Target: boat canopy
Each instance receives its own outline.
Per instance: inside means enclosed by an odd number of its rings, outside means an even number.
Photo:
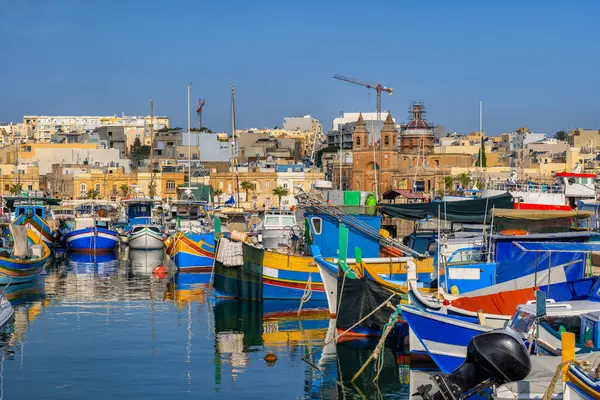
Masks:
[[[409,204],[381,204],[381,211],[391,217],[409,220],[418,220],[428,218],[437,218],[439,213],[441,218],[452,222],[463,223],[483,223],[491,221],[491,209],[513,209],[514,205],[513,198],[508,192],[500,195],[477,199],[465,199],[465,201],[436,202]]]
[[[596,252],[600,252],[600,242],[575,243],[571,242],[514,242],[515,245],[521,248],[525,252]]]
[[[495,231],[500,232],[504,230],[524,230],[530,233],[541,233],[564,232],[574,228],[579,228],[579,221],[589,218],[594,214],[589,211],[573,210],[569,211],[551,210],[509,210],[503,209],[494,211],[494,219]]]
[[[551,220],[559,218],[573,218],[580,219],[587,218],[593,215],[593,212],[589,211],[571,210],[573,211],[551,210],[531,210],[509,209],[500,209],[494,211],[495,218],[517,219],[522,220],[533,220],[538,221]]]

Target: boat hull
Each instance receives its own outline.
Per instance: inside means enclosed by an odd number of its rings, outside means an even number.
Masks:
[[[102,228],[94,228],[90,227],[70,232],[66,235],[66,240],[67,248],[72,251],[92,253],[111,252],[117,248],[119,241],[119,237],[118,232]]]
[[[172,240],[175,242],[172,244],[173,252],[173,257],[174,263],[179,272],[185,272],[204,273],[210,276],[214,262],[215,249],[214,236],[213,232],[204,234],[190,234],[180,235]]]
[[[473,336],[492,330],[492,328],[478,324],[475,319],[447,315],[424,311],[412,306],[402,306],[402,315],[412,331],[441,371],[445,373],[451,373],[464,362],[467,352],[467,347]]]
[[[29,243],[40,244],[43,246],[43,251],[42,258],[23,260],[0,257],[0,285],[14,284],[31,281],[37,278],[44,268],[51,255],[51,250],[33,231],[29,230],[27,232]]]
[[[244,243],[242,247],[243,257],[243,264],[236,266],[225,266],[218,258],[215,262],[215,271],[214,286],[218,296],[236,298],[257,300],[262,299],[285,300],[294,300],[307,299],[325,302],[326,298],[322,280],[313,257],[290,255],[269,251]]]
[[[146,228],[145,229],[129,235],[128,240],[128,244],[131,249],[140,250],[148,250],[163,249],[164,243],[162,235],[156,233]]]

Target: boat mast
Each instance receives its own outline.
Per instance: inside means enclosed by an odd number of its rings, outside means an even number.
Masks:
[[[239,190],[236,190],[235,182],[238,178],[237,173],[237,160],[236,155],[237,145],[235,125],[235,90],[232,84],[231,91],[231,111],[232,133],[232,140],[231,163],[231,176],[232,192],[232,196],[236,193],[236,197],[238,206],[240,201],[239,196]],[[235,167],[236,171],[233,171]]]
[[[150,179],[149,196],[152,199],[155,195],[154,183],[155,179],[155,175],[153,151],[154,135],[153,129],[154,123],[154,104],[152,98],[150,101],[150,149],[151,147],[150,156],[150,171],[151,175]]]
[[[187,90],[187,113],[188,135],[188,139],[189,143],[188,144],[189,166],[189,170],[188,187],[192,188],[191,187],[191,181],[192,175],[191,171],[192,167],[191,165],[192,153],[191,147],[192,149],[191,142],[191,131],[190,108],[190,89],[191,83],[188,83]]]

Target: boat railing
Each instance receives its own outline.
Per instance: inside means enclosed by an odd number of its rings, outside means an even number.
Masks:
[[[556,184],[542,183],[521,183],[499,182],[492,182],[487,185],[488,189],[497,190],[516,192],[535,192],[539,193],[560,194],[564,194],[564,188],[560,185]]]
[[[441,264],[445,267],[451,266],[479,264],[487,261],[491,255],[491,252],[487,251],[483,251],[475,249],[462,249],[455,252],[450,255],[441,255]]]

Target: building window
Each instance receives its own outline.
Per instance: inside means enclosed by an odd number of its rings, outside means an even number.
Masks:
[[[360,141],[360,137],[357,137],[356,140],[356,145],[359,146],[360,146],[361,142]]]
[[[266,182],[265,183],[265,189],[269,189],[270,187],[270,182],[268,181]]]
[[[224,187],[224,183],[222,181],[220,182],[219,183],[219,189],[221,189],[221,191]]]
[[[176,182],[174,181],[167,181],[166,184],[166,190],[169,192],[174,192],[176,188]]]
[[[28,190],[31,191],[33,190],[33,185],[28,185]]]
[[[98,182],[95,186],[95,190],[98,192],[100,192],[101,188],[101,186]]]
[[[287,183],[283,183],[283,188],[287,189],[288,188],[288,184]]]
[[[87,192],[87,185],[84,183],[83,182],[80,186],[80,196],[85,196]]]
[[[384,138],[384,143],[385,145],[389,145],[389,136],[386,135]]]

